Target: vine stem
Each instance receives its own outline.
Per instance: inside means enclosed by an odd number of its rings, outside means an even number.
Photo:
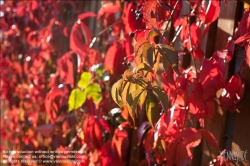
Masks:
[[[190,33],[190,17],[188,17],[188,39],[190,42],[190,53],[192,58],[193,64],[197,75],[198,71],[197,73],[197,68],[195,60],[193,54],[193,46]]]
[[[205,141],[208,148],[209,154],[211,158],[212,160],[213,158],[213,156],[209,145],[206,139]],[[205,128],[204,127],[204,129],[205,129]]]
[[[163,37],[164,37],[168,27],[170,24],[170,19],[171,21],[174,13],[174,11],[175,11],[178,4],[180,0],[177,0],[172,11],[171,12],[168,23],[167,24],[165,28],[165,31],[162,32],[161,37],[159,41],[159,43],[161,43],[163,39]],[[158,55],[159,50],[157,49],[156,55]]]
[[[174,11],[175,11],[178,4],[180,0],[177,0],[173,9],[171,12],[168,23],[167,24],[164,32],[162,32],[161,37],[159,42],[160,44],[162,40],[168,27],[170,24],[170,19],[171,21],[174,13]]]
[[[98,37],[108,30],[109,30],[109,28],[113,27],[113,26],[118,24],[122,22],[122,20],[119,20],[115,22],[105,28],[98,33],[97,36],[94,37],[89,45],[89,48],[92,48],[94,44],[97,39],[97,37]]]

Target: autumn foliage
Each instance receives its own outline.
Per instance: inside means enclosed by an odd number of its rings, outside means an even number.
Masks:
[[[45,149],[64,150],[77,150],[81,158],[80,163],[68,162],[69,166],[101,165],[105,166],[130,165],[129,154],[132,144],[131,132],[137,130],[137,146],[143,145],[145,157],[139,164],[154,165],[186,165],[192,162],[192,149],[196,147],[204,140],[219,152],[217,141],[212,133],[205,128],[213,119],[217,107],[221,107],[225,111],[235,111],[238,103],[244,95],[244,80],[239,69],[234,76],[227,77],[227,67],[234,55],[235,47],[245,47],[245,60],[242,65],[250,65],[250,9],[245,11],[237,29],[226,45],[224,49],[215,51],[212,55],[206,55],[202,49],[202,42],[209,30],[209,26],[219,17],[221,5],[220,0],[188,0],[190,10],[187,15],[182,15],[181,11],[183,4],[182,0],[136,0],[115,2],[109,1],[101,1],[102,5],[98,12],[82,11],[86,1],[32,1],[1,1],[0,21],[1,29],[0,34],[1,48],[0,52],[1,82],[1,100],[5,101],[5,110],[1,110],[1,139],[12,144],[11,148],[5,144],[1,144],[0,149],[33,150]],[[94,35],[87,25],[91,19],[97,19],[101,27],[100,33]],[[180,56],[191,56],[193,65],[187,68],[180,67]],[[184,51],[176,50],[174,46],[176,37],[180,38]],[[225,159],[217,157],[216,165],[229,164]],[[167,33],[171,25],[175,32],[174,38],[168,37]],[[189,121],[197,121],[199,127],[189,125]],[[102,45],[102,49],[97,46],[98,42]],[[163,63],[163,70],[159,67]],[[10,158],[6,163],[12,162]]]

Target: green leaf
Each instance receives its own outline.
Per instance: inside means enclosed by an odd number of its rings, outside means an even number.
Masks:
[[[91,73],[87,72],[83,72],[80,77],[80,80],[78,82],[78,86],[81,88],[86,88],[87,87],[89,83],[92,78],[92,77]]]
[[[154,92],[160,101],[165,112],[168,110],[168,104],[169,100],[168,102],[168,96],[164,93],[166,92],[164,92],[158,87],[152,87],[153,92]]]
[[[69,111],[71,111],[77,109],[83,105],[86,100],[86,95],[85,91],[82,91],[78,89],[74,89],[70,92],[72,93],[70,94],[68,102],[69,106]]]
[[[158,120],[159,116],[159,108],[158,101],[157,97],[153,94],[151,90],[147,92],[146,103],[146,111],[147,117],[149,121],[152,126],[153,128],[155,123]]]
[[[87,98],[89,94],[92,93],[97,92],[95,93],[100,93],[101,92],[101,88],[99,84],[96,83],[90,84],[86,87],[85,91],[86,91]]]
[[[101,90],[101,88],[99,84],[95,83],[91,84],[89,84],[86,88],[85,90],[87,98],[92,98],[94,102],[98,104],[102,99]]]
[[[111,89],[111,95],[116,104],[118,104],[121,108],[120,101],[121,101],[120,90],[122,85],[122,81],[124,80],[121,79],[119,80],[115,83],[113,85]]]
[[[153,37],[158,36],[158,33],[153,29],[151,30],[150,31],[148,35],[148,40],[152,39]]]
[[[102,101],[102,94],[100,93],[92,92],[94,93],[89,93],[87,97],[90,98],[92,98],[94,103],[98,104],[99,103]]]
[[[102,79],[103,78],[103,74],[105,70],[104,69],[104,65],[103,64],[99,64],[95,71],[96,74],[99,79]]]

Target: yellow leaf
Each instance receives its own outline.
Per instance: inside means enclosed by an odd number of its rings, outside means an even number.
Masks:
[[[119,104],[117,105],[121,106],[120,103],[121,100],[120,91],[122,84],[123,80],[121,79],[119,80],[115,83],[113,85],[111,89],[111,95],[116,104]]]

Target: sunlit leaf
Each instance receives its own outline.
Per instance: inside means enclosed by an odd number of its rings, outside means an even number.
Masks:
[[[137,72],[144,70],[150,72],[152,71],[151,67],[147,64],[146,63],[142,63],[138,65],[136,69]]]
[[[156,96],[151,92],[153,91],[149,91],[147,92],[146,103],[146,111],[147,117],[152,127],[153,125],[154,127],[155,121],[156,123],[158,116],[159,118],[159,109],[158,100]]]
[[[86,92],[87,97],[89,93],[97,92],[97,93],[101,92],[101,88],[99,84],[95,83],[88,85],[85,90]]]
[[[123,75],[123,79],[125,79],[133,75],[134,73],[130,70],[126,70]]]
[[[122,79],[119,80],[115,83],[113,85],[111,91],[111,95],[116,104],[119,104],[117,105],[121,106],[120,103],[121,100],[120,91],[122,84]]]
[[[145,40],[141,39],[143,40],[139,40],[135,46],[135,50],[134,48],[135,54],[136,56],[140,56],[143,55],[143,56],[146,60],[147,62],[147,57],[148,51],[152,51],[152,47],[149,41],[144,39]]]
[[[85,90],[86,92],[87,99],[88,98],[92,98],[95,103],[99,103],[102,99],[101,88],[99,84],[95,83],[88,85]]]
[[[129,100],[132,98],[128,95],[130,95],[130,93],[136,90],[136,84],[128,82],[125,82],[125,84],[123,90],[121,94],[123,104],[128,110],[129,114],[133,120],[134,122],[135,116],[134,112],[132,112],[131,105],[133,104],[133,100]]]
[[[69,105],[69,111],[75,110],[76,109],[80,107],[81,107],[81,106],[86,100],[86,95],[85,91],[82,91],[78,89],[73,89],[69,97],[68,103]]]
[[[158,34],[154,29],[153,29],[149,31],[148,36],[148,40],[149,40],[159,35]]]
[[[96,92],[92,93],[89,93],[87,97],[90,98],[92,98],[95,104],[96,103],[97,104],[101,102],[103,98],[101,93],[97,93]]]
[[[89,82],[92,78],[92,77],[91,73],[87,72],[83,72],[80,77],[80,80],[78,82],[78,86],[81,88],[86,88],[88,86]]]

